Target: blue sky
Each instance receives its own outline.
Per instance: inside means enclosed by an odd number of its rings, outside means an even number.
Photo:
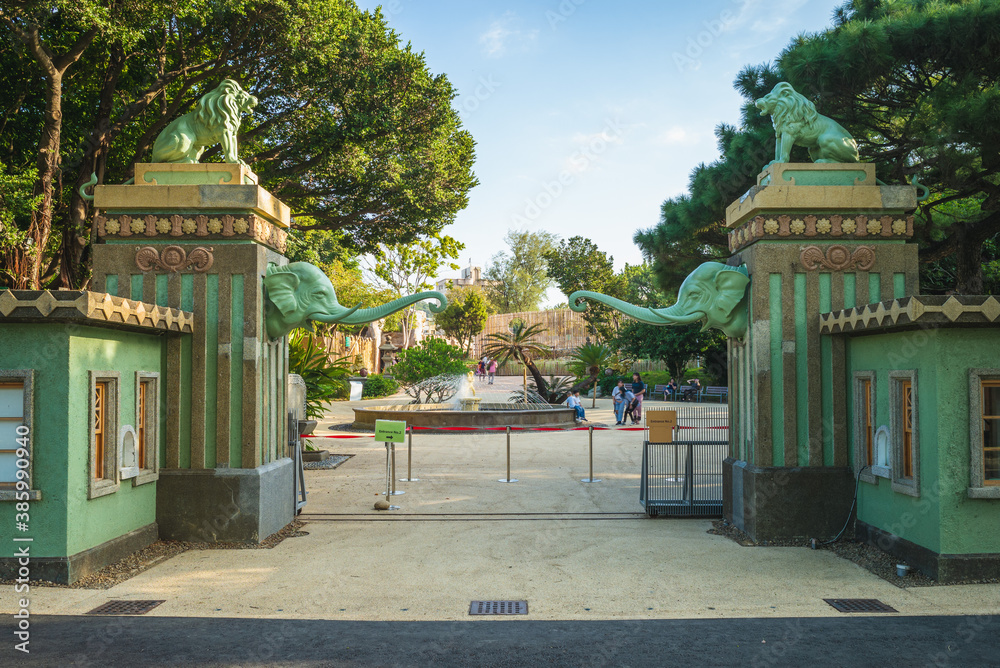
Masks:
[[[446,74],[460,94],[454,103],[477,144],[475,170],[481,184],[471,191],[469,205],[445,233],[467,244],[459,263],[486,266],[491,255],[507,248],[502,238],[510,228],[550,231],[564,237],[585,236],[614,257],[616,269],[642,260],[631,238],[636,230],[656,225],[663,200],[685,193],[690,172],[696,165],[719,157],[713,132],[719,122],[738,123],[740,99],[731,84],[743,65],[773,60],[794,35],[828,28],[833,10],[843,0],[707,0],[700,2],[617,0],[515,0],[510,2],[389,0],[361,2],[363,10],[381,5],[390,25],[418,51],[424,51],[431,72]],[[566,300],[558,290],[549,290],[549,304]]]

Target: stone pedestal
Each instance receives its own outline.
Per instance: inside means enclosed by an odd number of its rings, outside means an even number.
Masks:
[[[99,243],[94,248],[93,287],[111,294],[194,312],[194,335],[168,342],[164,387],[162,464],[157,503],[157,518],[162,538],[197,539],[189,528],[216,519],[219,497],[229,500],[234,480],[243,480],[233,502],[239,505],[239,521],[230,520],[225,531],[204,533],[205,540],[260,540],[293,520],[291,471],[275,465],[286,457],[286,412],[287,340],[268,341],[263,323],[264,299],[262,280],[269,262],[283,266],[289,208],[260,187],[245,165],[209,165],[139,164],[134,185],[104,185],[94,188]],[[272,499],[280,487],[289,502],[264,506],[259,499]]]
[[[917,245],[905,243],[912,237],[916,190],[910,186],[877,186],[872,164],[831,165],[811,164],[775,164],[760,174],[757,185],[727,209],[732,264],[746,264],[751,281],[748,291],[749,325],[745,339],[729,341],[730,451],[724,488],[725,517],[758,540],[798,537],[832,538],[846,519],[851,499],[845,399],[844,340],[821,335],[819,314],[915,294],[918,287]],[[809,498],[825,498],[823,503],[806,503]]]

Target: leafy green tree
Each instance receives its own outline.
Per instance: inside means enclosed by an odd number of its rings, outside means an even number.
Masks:
[[[344,231],[343,241],[355,252],[371,252],[380,244],[406,243],[441,231],[467,203],[467,193],[477,182],[471,170],[475,145],[450,104],[455,92],[445,76],[430,73],[424,58],[388,27],[380,11],[362,13],[351,0],[314,0],[308,3],[279,0],[178,0],[167,3],[129,3],[107,0],[3,2],[0,13],[0,86],[15,93],[0,101],[0,160],[19,169],[43,160],[35,190],[44,195],[31,230],[31,244],[0,249],[7,274],[25,275],[20,266],[34,249],[41,249],[25,282],[48,285],[56,276],[68,288],[86,283],[91,231],[89,207],[76,190],[95,172],[107,184],[131,177],[133,162],[148,158],[156,136],[172,119],[190,110],[198,98],[225,78],[235,78],[261,102],[244,120],[239,135],[241,157],[253,166],[264,186],[291,206],[297,227]],[[202,159],[219,160],[219,149],[213,148]],[[41,36],[41,47],[35,48],[33,35]]]
[[[93,0],[29,0],[0,6],[0,26],[5,27],[6,60],[17,58],[25,77],[33,80],[35,114],[25,114],[35,118],[34,131],[27,135],[23,152],[16,159],[17,164],[35,163],[36,178],[32,193],[39,199],[32,210],[24,241],[0,249],[6,274],[13,277],[13,286],[20,288],[38,288],[49,251],[57,186],[61,178],[64,82],[69,82],[83,54],[102,36],[126,48],[139,40],[144,25],[159,23],[167,12],[157,3],[102,2]],[[22,106],[26,95],[15,97]],[[16,108],[7,113],[18,113],[21,109]]]
[[[465,245],[448,236],[435,234],[408,244],[382,245],[375,259],[371,273],[398,297],[430,289],[429,279],[436,275],[445,265],[453,270],[458,269],[458,265],[447,260],[456,258]],[[404,343],[408,340],[414,306],[404,309],[401,323]]]
[[[882,180],[898,183],[915,173],[935,194],[919,206],[921,259],[926,262],[954,255],[956,271],[956,292],[979,293],[983,292],[982,245],[1000,232],[1000,40],[1000,3],[966,0],[938,2],[857,0],[838,9],[832,29],[795,39],[778,59],[779,66],[793,84],[811,85],[824,98],[824,108],[855,134],[865,158],[876,163]]]
[[[567,297],[576,290],[588,290],[602,293],[617,298],[623,298],[624,281],[615,273],[613,258],[600,250],[591,240],[576,236],[563,241],[545,256],[548,273]],[[592,331],[601,340],[606,341],[611,339],[619,329],[622,317],[620,313],[600,303],[591,303],[582,315]]]
[[[448,335],[458,340],[466,355],[470,353],[472,341],[484,328],[489,314],[486,301],[479,289],[469,289],[467,290],[454,290],[449,293],[449,304],[446,310],[436,316],[435,321],[436,325]]]
[[[537,388],[547,388],[546,381],[533,361],[536,357],[549,352],[549,347],[534,339],[546,330],[539,324],[528,325],[520,320],[513,320],[510,325],[509,333],[498,332],[487,334],[484,344],[485,354],[492,359],[496,359],[499,365],[512,360],[524,365],[526,373],[530,372]],[[527,394],[527,380],[525,377],[524,390]],[[547,392],[538,391],[544,398],[547,393]]]
[[[684,368],[688,361],[697,356],[710,356],[714,367],[721,367],[720,376],[725,376],[725,336],[715,330],[701,331],[701,324],[673,326],[657,326],[630,320],[622,326],[612,343],[624,357],[636,359],[663,360],[675,378],[680,379]],[[656,290],[654,275],[649,264],[627,267],[621,274],[626,283],[626,300],[639,306],[663,307],[675,301],[677,293],[669,294]]]
[[[581,390],[588,385],[592,386],[594,392],[592,407],[596,407],[597,389],[597,381],[602,371],[610,366],[615,360],[614,351],[608,345],[591,343],[580,346],[572,353],[571,358],[570,368],[577,377],[579,382],[569,392]]]
[[[44,197],[43,193],[35,195],[33,191],[37,178],[37,170],[33,168],[22,170],[5,170],[4,165],[0,162],[0,255],[7,249],[27,247],[29,241],[32,216]],[[23,263],[33,257],[27,255],[23,260],[0,264],[0,284],[16,285],[17,274],[13,273],[17,267],[24,267]]]
[[[421,385],[421,381],[440,376],[464,375],[469,372],[468,360],[461,349],[437,338],[425,339],[417,346],[399,352],[399,360],[391,369],[392,376],[403,388],[406,393],[414,398],[414,403],[425,403],[433,397],[442,402],[448,398],[444,393],[453,384],[442,382],[439,387],[432,384]]]
[[[536,232],[511,230],[504,238],[510,249],[510,254],[501,252],[494,255],[482,276],[487,282],[485,289],[486,296],[498,313],[508,313],[537,310],[548,288],[553,283],[547,272],[546,255],[553,250],[558,239],[556,235],[543,231]]]
[[[653,263],[663,289],[674,289],[699,262],[728,256],[723,225],[725,206],[754,184],[754,176],[770,159],[774,138],[767,117],[761,117],[752,103],[783,79],[815,102],[819,111],[840,121],[858,140],[862,160],[874,162],[881,180],[901,184],[915,174],[934,194],[918,206],[916,233],[922,263],[953,257],[954,292],[981,293],[984,289],[983,248],[1000,233],[1000,43],[1000,3],[975,0],[854,0],[838,9],[831,29],[795,38],[773,65],[746,66],[734,83],[744,100],[741,127],[720,126],[717,130],[721,159],[693,170],[688,195],[665,201],[659,226],[636,233],[635,240]],[[792,160],[809,160],[798,146]]]

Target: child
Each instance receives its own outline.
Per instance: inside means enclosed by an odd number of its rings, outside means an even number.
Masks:
[[[585,412],[580,401],[579,396],[580,393],[578,389],[568,397],[566,401],[566,405],[572,408],[576,411],[576,421],[579,422],[589,421],[585,419]]]
[[[622,423],[625,424],[625,418],[629,419],[633,425],[637,423],[637,420],[634,414],[635,409],[638,407],[639,403],[630,387],[626,386],[625,397],[625,409]]]
[[[616,386],[613,390],[612,394],[614,410],[616,417],[616,426],[624,425],[624,412],[626,407],[625,394],[625,385],[624,380],[619,379]]]

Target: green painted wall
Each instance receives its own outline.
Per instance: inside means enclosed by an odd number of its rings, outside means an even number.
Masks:
[[[1000,553],[1000,500],[968,498],[970,458],[970,406],[968,372],[970,368],[998,366],[997,350],[1000,345],[1000,330],[946,328],[849,337],[846,348],[847,374],[852,379],[854,371],[874,370],[876,374],[876,404],[875,427],[891,426],[889,370],[917,370],[917,420],[919,456],[920,497],[893,491],[890,479],[879,478],[877,485],[861,482],[859,491],[858,518],[865,522],[942,554]],[[847,406],[852,414],[855,405],[854,382],[849,382]],[[853,417],[849,422],[849,443],[854,443]]]
[[[1000,368],[1000,329],[949,329],[938,331],[935,359],[937,364],[939,439],[946,447],[938,464],[941,487],[940,502],[942,516],[950,519],[943,523],[941,531],[942,552],[951,554],[972,553],[1000,553],[1000,499],[970,499],[967,494],[971,454],[969,413],[970,407],[968,372],[970,368]]]
[[[23,535],[33,538],[31,555],[41,557],[67,556],[67,519],[65,509],[67,494],[68,455],[66,446],[70,424],[66,411],[59,408],[67,404],[69,383],[67,378],[69,325],[56,325],[0,323],[0,369],[34,369],[35,403],[31,443],[33,455],[32,488],[42,492],[42,499],[30,502],[30,531]],[[8,537],[15,522],[15,502],[1,501],[0,506],[0,520],[3,536]],[[6,539],[0,542],[0,556],[12,557],[17,545]]]
[[[78,426],[87,424],[90,408],[89,370],[120,372],[118,415],[118,428],[124,425],[135,425],[135,371],[161,372],[161,352],[166,340],[161,336],[94,328],[82,328],[70,337],[68,415],[70,424],[76,426],[70,434],[68,468],[68,554],[75,554],[155,521],[156,482],[133,487],[132,480],[122,480],[118,492],[93,499],[87,499],[89,468],[89,434],[87,429]]]
[[[30,520],[33,555],[39,557],[63,557],[75,554],[155,521],[156,482],[133,488],[131,480],[122,481],[118,492],[88,501],[89,461],[89,370],[120,372],[118,426],[135,423],[135,374],[137,370],[159,372],[164,339],[157,335],[125,332],[111,329],[60,323],[40,324],[0,323],[0,340],[22,344],[0,346],[0,368],[34,369],[33,463],[32,488],[42,492],[42,500],[31,501]],[[14,525],[14,502],[0,502],[0,522],[9,527]],[[8,540],[0,548],[0,556],[13,556],[14,548]]]

